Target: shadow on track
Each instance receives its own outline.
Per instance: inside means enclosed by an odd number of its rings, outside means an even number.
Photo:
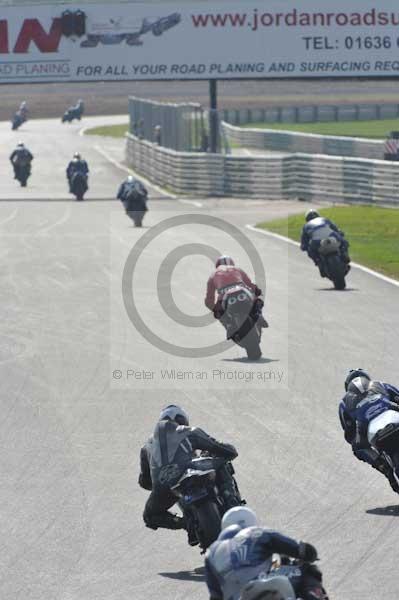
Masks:
[[[278,359],[272,359],[261,357],[262,358],[256,360],[252,360],[246,357],[242,357],[240,358],[225,358],[220,360],[223,362],[234,362],[248,364],[248,363],[255,364],[266,364],[274,362],[280,362],[280,360]]]
[[[201,583],[205,581],[205,571],[204,567],[199,567],[189,571],[169,572],[160,572],[159,574],[160,576],[176,580],[186,581],[201,582]]]
[[[339,293],[346,292],[357,292],[360,290],[357,288],[352,288],[348,287],[343,290],[336,290],[335,288],[331,287],[327,288],[316,288],[315,291],[334,292],[341,292]]]
[[[367,514],[383,516],[395,516],[399,517],[399,505],[390,505],[392,506],[380,507],[366,510]]]

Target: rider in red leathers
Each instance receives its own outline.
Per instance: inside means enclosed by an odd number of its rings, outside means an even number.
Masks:
[[[223,324],[223,314],[222,301],[224,292],[233,287],[241,285],[251,290],[256,296],[252,313],[255,319],[258,320],[261,327],[269,327],[262,314],[262,309],[265,303],[258,297],[263,293],[243,270],[235,266],[233,259],[228,256],[220,256],[217,260],[215,265],[216,269],[207,282],[207,290],[205,300],[205,304],[209,310],[213,311],[215,318],[220,319]]]

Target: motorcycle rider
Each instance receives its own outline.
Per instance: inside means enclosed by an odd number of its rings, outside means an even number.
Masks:
[[[146,526],[155,530],[159,528],[174,529],[186,529],[188,533],[190,546],[198,543],[187,516],[180,517],[168,511],[178,500],[171,490],[171,486],[176,484],[195,455],[196,450],[208,451],[211,455],[233,460],[238,455],[234,446],[220,442],[211,437],[202,429],[190,427],[188,415],[181,407],[174,405],[169,405],[161,411],[159,419],[152,436],[142,448],[140,454],[140,461],[141,469],[138,482],[141,487],[151,492],[144,509],[143,518]],[[222,468],[217,470],[217,484],[220,492],[229,508],[236,505],[234,483],[227,468]]]
[[[348,253],[349,243],[344,237],[344,232],[340,230],[331,220],[320,216],[316,210],[311,209],[306,212],[305,218],[306,222],[302,229],[301,244],[301,250],[307,252],[309,257],[313,260],[314,264],[319,267],[321,277],[326,277],[319,254],[319,248],[322,240],[331,237],[335,237],[340,243],[341,256],[343,260],[347,265],[347,273],[349,269],[350,258]]]
[[[328,600],[322,585],[322,573],[312,563],[317,560],[317,551],[313,545],[303,542],[298,542],[277,532],[259,526],[256,515],[249,507],[240,506],[231,509],[224,514],[222,521],[222,530],[218,538],[206,552],[205,563],[205,570],[206,580],[211,600],[239,600],[244,587],[251,581],[268,574],[271,570],[273,553],[303,560],[305,564],[301,565],[302,575],[296,593],[304,600]]]
[[[22,101],[19,108],[17,112],[19,113],[24,121],[26,121],[28,116],[29,111],[27,105],[26,101]]]
[[[72,192],[72,178],[75,173],[79,172],[87,176],[89,172],[88,164],[87,164],[86,160],[82,159],[81,155],[76,151],[71,162],[70,161],[66,170],[66,173],[69,184],[69,191]]]
[[[228,288],[232,288],[238,285],[248,288],[255,294],[256,298],[252,311],[252,315],[259,323],[261,327],[268,327],[268,323],[264,318],[262,314],[262,310],[264,303],[259,296],[263,293],[243,270],[235,266],[233,259],[230,256],[222,255],[217,260],[215,264],[215,270],[208,280],[205,301],[206,307],[214,313],[214,317],[219,320],[224,325],[222,302],[224,293]]]
[[[376,449],[370,446],[367,435],[368,425],[371,420],[386,410],[399,411],[399,389],[389,384],[378,381],[372,381],[369,374],[362,369],[350,370],[345,381],[345,389],[346,393],[339,406],[339,416],[345,439],[352,447],[353,454],[360,460],[368,463],[387,477],[393,490],[399,493],[399,488],[392,469]]]
[[[137,179],[136,179],[130,174],[121,184],[117,193],[117,198],[120,199],[124,206],[127,214],[138,211],[146,212],[148,210],[146,201],[148,193],[144,185]]]
[[[19,142],[9,158],[14,170],[14,179],[19,179],[20,170],[28,166],[30,174],[31,163],[34,158],[32,154],[25,146],[23,142]]]

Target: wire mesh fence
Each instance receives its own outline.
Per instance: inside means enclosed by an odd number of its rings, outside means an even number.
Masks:
[[[209,142],[208,131],[205,112],[200,104],[190,103],[180,104],[164,103],[133,97],[129,97],[130,132],[140,138],[177,151],[207,151]]]

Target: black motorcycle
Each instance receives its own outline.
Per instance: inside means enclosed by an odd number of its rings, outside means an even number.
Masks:
[[[25,116],[19,111],[14,115],[14,116],[12,120],[12,130],[16,130],[27,120]]]
[[[84,196],[88,189],[88,176],[81,172],[77,172],[72,175],[71,180],[71,193],[76,196],[76,200],[81,201],[84,199]]]
[[[172,491],[179,499],[179,504],[183,514],[195,532],[200,546],[204,552],[217,538],[221,529],[221,520],[225,512],[234,505],[239,505],[243,504],[237,484],[234,478],[234,469],[231,463],[222,458],[206,456],[201,456],[192,460],[189,466],[175,485],[171,486]],[[219,469],[227,469],[235,487],[235,499],[229,499],[229,506],[226,505],[226,501],[221,495],[217,486],[217,473]]]
[[[262,354],[260,346],[262,329],[254,312],[255,303],[257,299],[254,293],[248,288],[241,286],[234,286],[227,290],[222,299],[222,307],[223,313],[222,322],[226,329],[227,335],[227,339],[232,339],[236,344],[245,349],[250,360],[258,360]]]
[[[27,183],[27,181],[31,173],[31,167],[29,163],[24,164],[16,166],[16,178],[20,183],[21,187],[26,187]]]
[[[61,119],[62,123],[68,122],[72,122],[75,118],[76,119],[80,121],[82,117],[82,113],[80,109],[76,108],[68,108],[64,113]]]
[[[333,283],[336,290],[344,290],[346,287],[345,277],[349,270],[349,266],[344,260],[341,253],[341,242],[336,238],[332,236],[322,240],[318,250],[320,263],[326,275]]]
[[[148,209],[147,206],[147,192],[144,187],[139,191],[136,189],[134,189],[128,194],[123,203],[125,207],[126,213],[133,222],[136,227],[142,227],[143,219]]]

